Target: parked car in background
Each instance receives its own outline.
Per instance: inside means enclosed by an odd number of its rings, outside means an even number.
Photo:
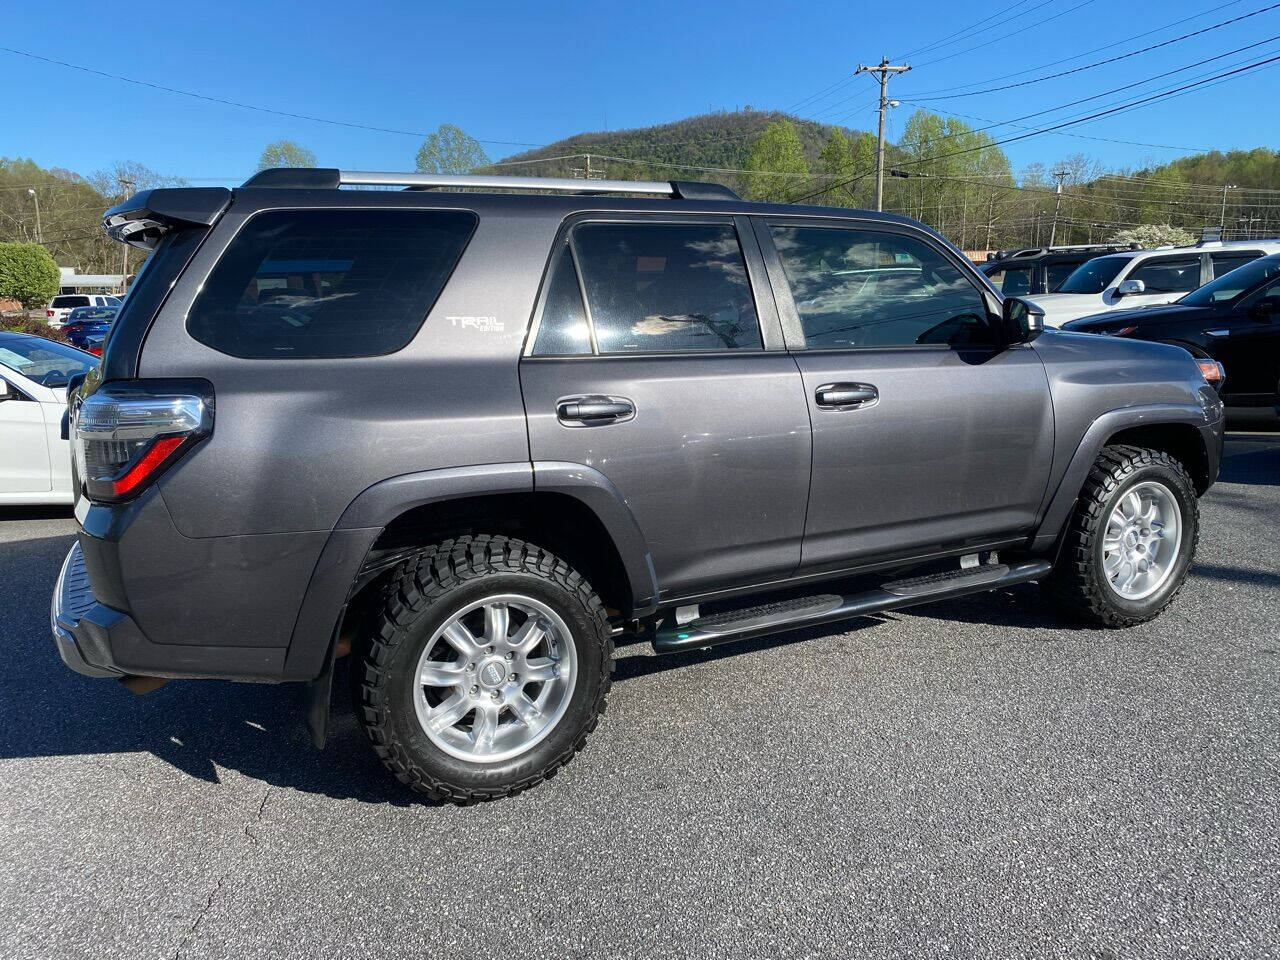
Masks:
[[[979,268],[1002,294],[1009,296],[1033,296],[1056,292],[1062,284],[1079,266],[1096,257],[1112,253],[1136,249],[1136,245],[1097,244],[1029,248],[996,252]]]
[[[1210,242],[1188,247],[1173,247],[1118,253],[1095,258],[1080,266],[1061,286],[1057,292],[1035,297],[1035,301],[1045,312],[1045,324],[1055,327],[1076,319],[1108,311],[1168,303],[1233,270],[1263,256],[1280,252],[1280,240],[1258,241]]]
[[[61,424],[66,408],[66,388],[70,378],[88,373],[97,363],[94,357],[62,343],[23,333],[0,331],[0,504],[72,503],[71,455],[68,441],[61,436]]]
[[[64,322],[61,329],[68,341],[81,350],[97,355],[101,354],[103,343],[120,308],[116,306],[91,306],[74,308]]]
[[[53,297],[46,309],[47,324],[55,329],[60,328],[72,310],[81,307],[102,307],[106,306],[119,307],[122,302],[120,297],[110,295],[92,294],[66,294]]]
[[[1280,412],[1276,409],[1280,394],[1280,253],[1253,261],[1214,280],[1171,304],[1113,312],[1068,322],[1064,329],[1134,339],[1161,341],[1185,347],[1194,357],[1215,359],[1226,371],[1220,394],[1227,406],[1228,425],[1244,425],[1246,421],[1274,420]]]

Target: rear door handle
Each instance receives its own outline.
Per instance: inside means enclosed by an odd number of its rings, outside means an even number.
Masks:
[[[874,385],[854,382],[838,382],[820,385],[815,392],[815,400],[818,406],[825,409],[848,409],[868,406],[878,400],[878,390]]]
[[[574,426],[595,425],[620,422],[632,417],[635,412],[634,404],[625,398],[602,396],[584,396],[563,399],[557,403],[557,415],[561,422]]]

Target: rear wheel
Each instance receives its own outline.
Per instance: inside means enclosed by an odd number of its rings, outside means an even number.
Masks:
[[[1069,524],[1057,566],[1048,582],[1055,599],[1067,612],[1092,623],[1110,627],[1130,626],[1154,618],[1170,603],[1184,583],[1198,540],[1198,503],[1192,481],[1181,464],[1163,451],[1127,446],[1105,447],[1089,474]]]
[[[440,543],[400,568],[388,589],[384,608],[357,664],[356,703],[361,723],[385,765],[405,784],[436,799],[469,802],[510,795],[550,777],[580,749],[603,713],[611,673],[612,641],[602,603],[584,578],[560,559],[537,546],[503,537],[476,536]]]

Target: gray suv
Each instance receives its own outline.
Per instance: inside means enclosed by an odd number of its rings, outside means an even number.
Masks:
[[[645,641],[664,654],[1034,581],[1071,614],[1117,628],[1154,618],[1182,586],[1197,543],[1197,500],[1218,474],[1223,407],[1196,360],[1175,346],[1043,330],[1034,304],[1001,296],[953,246],[917,221],[862,211],[747,203],[719,185],[266,170],[239,188],[155,189],[106,212],[108,234],[152,252],[110,335],[100,367],[71,392],[70,419],[79,533],[54,590],[52,617],[56,647],[72,670],[143,687],[163,677],[308,684],[312,735],[323,746],[335,661],[349,654],[355,710],[377,753],[402,782],[437,799],[465,802],[507,796],[551,776],[581,748],[605,709],[615,642]]]

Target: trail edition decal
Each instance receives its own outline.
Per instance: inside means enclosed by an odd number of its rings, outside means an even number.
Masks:
[[[448,316],[449,321],[453,327],[470,328],[482,333],[501,333],[504,329],[504,323],[493,316]]]

